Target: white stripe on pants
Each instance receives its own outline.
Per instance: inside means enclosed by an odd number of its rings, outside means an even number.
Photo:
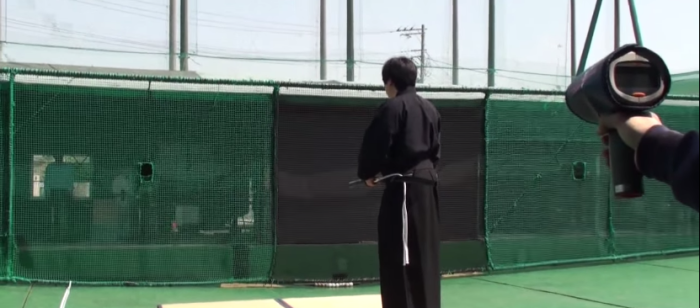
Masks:
[[[403,238],[403,267],[409,264],[408,236],[408,225],[407,202],[407,183],[403,180],[403,192],[402,215],[402,226],[403,230],[402,234]]]

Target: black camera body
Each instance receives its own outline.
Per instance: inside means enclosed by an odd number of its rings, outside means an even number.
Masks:
[[[669,70],[662,58],[651,50],[635,44],[629,44],[619,48],[592,66],[582,74],[575,78],[567,89],[565,95],[567,105],[570,111],[582,120],[596,125],[600,115],[623,113],[649,116],[649,111],[657,107],[664,101],[670,90],[671,84],[671,78]],[[636,167],[634,156],[634,150],[625,145],[616,131],[609,131],[610,147],[610,164],[615,195],[620,198],[635,198],[644,196],[643,177]]]

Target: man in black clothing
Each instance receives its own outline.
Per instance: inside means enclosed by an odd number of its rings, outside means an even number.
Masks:
[[[440,156],[440,115],[431,102],[416,94],[417,69],[414,63],[406,57],[388,59],[383,68],[382,76],[389,99],[379,107],[373,120],[365,133],[359,157],[358,176],[370,187],[375,186],[377,176],[398,173],[404,175],[387,181],[379,212],[378,225],[378,237],[381,293],[383,308],[440,308],[440,281],[439,254],[440,242],[436,167]]]

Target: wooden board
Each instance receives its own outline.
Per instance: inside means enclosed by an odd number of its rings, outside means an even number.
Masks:
[[[294,308],[381,308],[381,297],[378,295],[367,295],[365,296],[328,297],[305,298],[285,299],[284,301]]]
[[[274,284],[256,284],[236,283],[225,283],[220,285],[220,288],[231,288],[235,289],[242,288],[281,288],[285,286]]]
[[[199,303],[167,304],[156,306],[159,308],[232,308],[236,307],[247,308],[290,308],[288,307],[298,308],[381,308],[381,297],[378,295],[368,295],[364,296],[325,297],[301,298],[284,299],[283,301],[273,300],[234,301],[221,302]]]
[[[234,307],[257,308],[283,308],[274,300],[255,300],[251,301],[233,301],[221,302],[199,303],[168,304],[158,305],[157,308],[230,308]]]

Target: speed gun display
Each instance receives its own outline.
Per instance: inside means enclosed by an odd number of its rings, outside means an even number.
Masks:
[[[597,124],[600,115],[622,112],[650,116],[649,111],[659,106],[664,100],[669,92],[671,84],[671,78],[669,70],[662,58],[653,51],[635,44],[630,44],[619,48],[592,66],[574,79],[565,94],[566,103],[571,112],[584,121]],[[609,131],[610,166],[612,175],[612,183],[616,198],[636,198],[644,195],[643,177],[636,167],[633,150],[624,143],[616,131]]]

